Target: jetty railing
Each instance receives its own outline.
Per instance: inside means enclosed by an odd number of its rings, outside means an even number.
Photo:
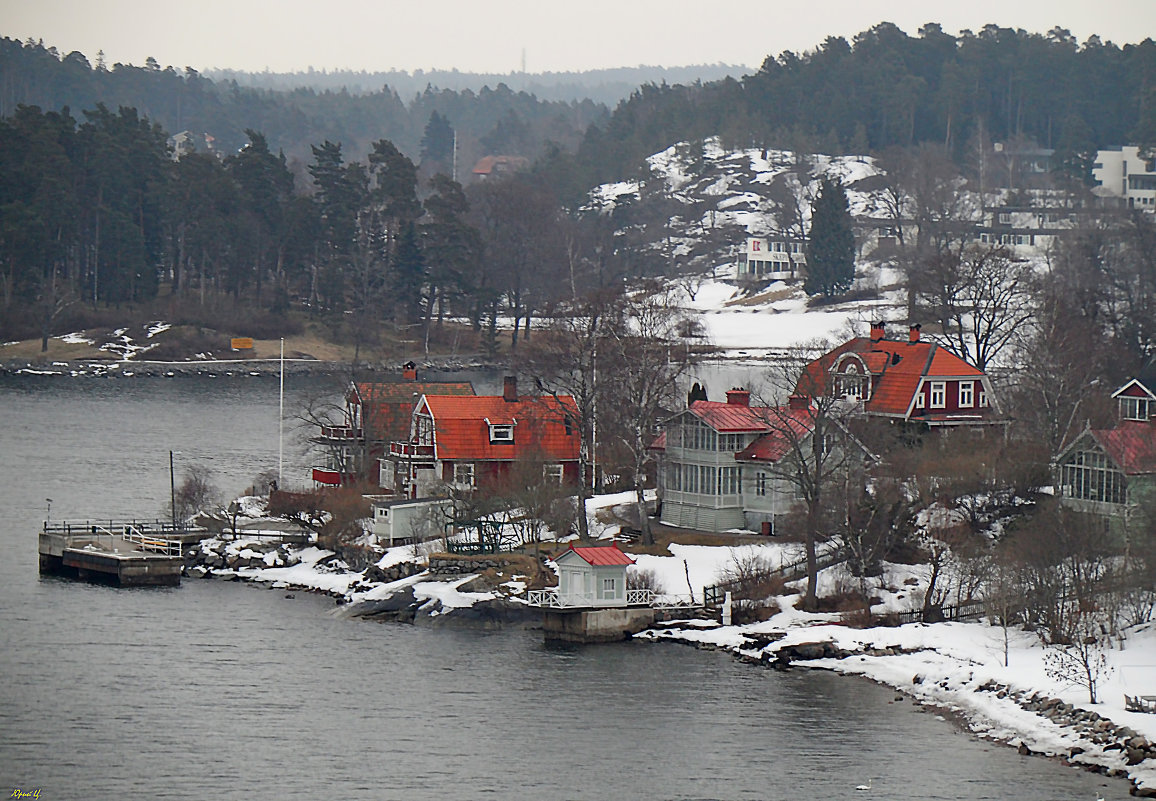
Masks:
[[[43,528],[43,534],[62,536],[68,543],[81,542],[100,544],[101,539],[108,538],[110,547],[118,540],[132,544],[140,550],[171,556],[181,556],[182,543],[177,536],[203,530],[197,526],[174,524],[170,521],[111,520],[75,520],[45,521]]]
[[[571,593],[565,596],[561,596],[556,588],[531,590],[526,593],[526,598],[529,605],[550,608],[579,608],[603,606],[609,606],[612,599],[597,599],[595,593]],[[628,589],[626,595],[626,605],[651,605],[654,599],[653,591],[649,589]]]

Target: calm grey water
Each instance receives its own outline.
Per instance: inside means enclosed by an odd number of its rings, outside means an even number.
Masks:
[[[563,650],[545,648],[537,631],[485,632],[347,620],[335,616],[332,600],[217,581],[186,581],[180,588],[122,590],[37,576],[36,532],[51,497],[53,517],[161,514],[168,497],[168,450],[177,450],[178,479],[183,464],[210,466],[220,487],[235,493],[277,462],[277,387],[274,378],[195,379],[0,377],[0,621],[0,795],[40,788],[42,799],[713,799],[1062,799],[1127,798],[1127,785],[979,741],[871,683],[817,672],[775,673],[739,664],[727,656],[673,645],[634,643]],[[287,478],[304,476],[306,463],[294,441],[286,447]],[[289,380],[287,408],[317,389],[314,379]],[[853,788],[871,779],[870,794]]]

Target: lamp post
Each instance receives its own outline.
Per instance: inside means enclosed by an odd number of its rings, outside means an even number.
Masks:
[[[170,483],[171,521],[172,527],[175,533],[176,527],[175,485],[174,462],[174,453],[181,453],[169,450],[170,474]]]
[[[175,483],[173,461],[174,454],[171,449],[169,453],[170,471],[170,484],[171,506],[170,505],[172,527],[175,532],[176,524],[175,491]]]

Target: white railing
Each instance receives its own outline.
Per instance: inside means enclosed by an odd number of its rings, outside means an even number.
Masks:
[[[140,550],[152,552],[168,556],[182,556],[182,546],[180,541],[155,536],[136,527],[126,526],[123,539],[138,546]]]
[[[531,590],[527,592],[526,597],[527,603],[532,606],[551,608],[569,608],[610,607],[615,599],[596,599],[595,593],[571,593],[562,598],[556,588],[539,590]],[[626,594],[626,605],[650,605],[653,601],[653,592],[649,589],[629,589]]]

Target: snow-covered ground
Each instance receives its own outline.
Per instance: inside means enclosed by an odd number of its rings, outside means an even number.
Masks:
[[[1076,708],[1091,711],[1156,743],[1156,715],[1127,712],[1123,696],[1156,694],[1156,623],[1135,628],[1107,654],[1110,672],[1098,686],[1099,704],[1089,705],[1085,688],[1065,685],[1048,676],[1044,666],[1044,649],[1034,634],[1009,629],[1005,664],[1005,630],[983,622],[912,624],[896,627],[850,628],[839,613],[805,613],[794,608],[797,594],[774,599],[780,610],[764,622],[726,626],[707,620],[677,621],[637,635],[648,640],[681,642],[727,650],[753,662],[773,661],[778,649],[810,643],[829,643],[851,656],[797,661],[793,664],[868,677],[904,692],[921,702],[949,710],[977,735],[1128,776],[1139,787],[1156,791],[1156,766],[1151,758],[1129,768],[1122,752],[1091,741],[1087,732],[1025,707],[1033,697],[1060,699]],[[242,561],[237,567],[211,569],[213,575],[328,593],[350,603],[380,601],[411,589],[420,612],[434,617],[499,599],[517,600],[527,584],[519,577],[486,592],[464,589],[476,576],[435,577],[424,571],[392,581],[369,581],[366,571],[351,571],[330,552],[313,546],[273,550],[261,544],[263,504],[259,499],[240,499],[250,539],[209,541],[207,545]],[[725,573],[758,561],[772,568],[799,560],[800,544],[768,541],[740,546],[669,545],[667,555],[635,554],[635,570],[648,572],[660,597],[668,601],[702,600],[704,587],[718,583]],[[885,563],[883,575],[864,587],[840,565],[820,573],[820,595],[866,588],[876,613],[919,609],[926,580],[924,567]],[[634,501],[632,492],[591,498],[586,512],[594,535],[609,539],[618,533],[617,512]],[[374,564],[382,570],[419,558],[412,545],[387,549]],[[801,593],[802,581],[788,586]]]
[[[820,341],[841,341],[855,334],[865,335],[871,322],[881,319],[900,319],[902,298],[895,292],[885,292],[879,299],[858,301],[814,309],[807,307],[807,297],[800,287],[777,282],[755,296],[744,296],[737,285],[721,279],[713,279],[700,284],[692,299],[688,292],[684,306],[696,315],[702,327],[703,342],[721,350],[723,358],[764,358],[775,353]]]

